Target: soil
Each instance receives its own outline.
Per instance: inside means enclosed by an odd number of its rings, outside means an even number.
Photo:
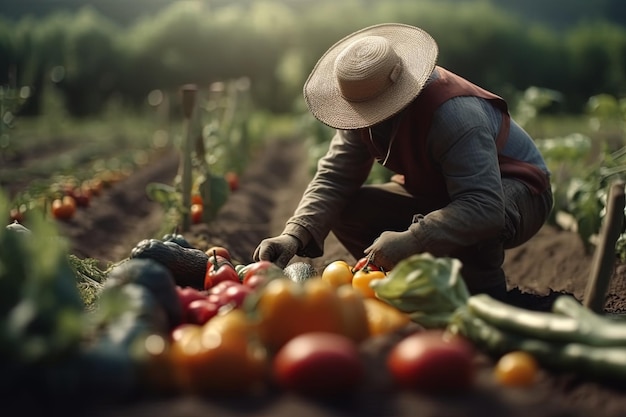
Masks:
[[[352,397],[329,402],[314,401],[286,394],[272,393],[259,398],[219,399],[178,398],[144,402],[104,411],[101,415],[130,416],[237,416],[262,415],[314,417],[331,416],[494,416],[498,415],[547,417],[582,416],[612,417],[626,415],[626,392],[616,384],[585,379],[572,372],[560,373],[542,369],[538,382],[530,388],[505,388],[496,384],[492,378],[493,359],[481,354],[476,355],[480,368],[475,389],[463,395],[436,397],[392,390],[382,371],[384,354],[402,334],[367,341],[361,349],[368,359],[367,384]],[[278,234],[297,204],[310,176],[305,145],[296,141],[276,141],[266,144],[240,179],[240,188],[232,194],[216,220],[207,225],[194,225],[185,236],[201,250],[215,244],[227,247],[238,261],[248,263],[256,246],[263,238]],[[144,195],[147,182],[171,182],[177,172],[178,156],[170,151],[162,155],[158,160],[109,190],[88,209],[80,212],[74,219],[61,225],[63,233],[71,237],[75,254],[113,263],[125,258],[136,243],[152,235],[163,220],[162,209]],[[545,226],[530,242],[507,253],[505,267],[512,303],[536,310],[548,310],[557,294],[567,293],[583,301],[593,258],[592,254],[586,253],[576,233]],[[616,263],[605,306],[606,312],[623,314],[626,310],[626,266]],[[294,259],[309,262],[318,270],[335,259],[354,260],[331,234],[325,245],[325,256],[315,259]]]

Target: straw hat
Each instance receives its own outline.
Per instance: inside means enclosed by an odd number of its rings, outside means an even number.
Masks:
[[[438,47],[433,38],[423,30],[413,26],[402,24],[380,24],[362,29],[342,39],[332,46],[319,60],[304,85],[304,97],[310,111],[317,119],[331,127],[339,129],[355,129],[369,127],[398,113],[419,94],[434,69],[438,53]]]

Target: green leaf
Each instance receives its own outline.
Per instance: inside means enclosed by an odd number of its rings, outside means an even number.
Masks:
[[[148,196],[151,200],[155,201],[161,204],[165,207],[170,207],[175,204],[178,200],[178,194],[175,187],[164,184],[158,183],[149,183],[146,187],[146,192]]]
[[[209,222],[214,219],[219,211],[226,202],[230,193],[228,183],[223,176],[213,176],[207,175],[204,180],[199,184],[199,188],[203,201],[203,217],[205,222]]]
[[[409,313],[413,321],[427,328],[442,328],[446,326],[455,310],[466,303],[470,295],[465,283],[460,275],[461,263],[458,259],[450,258],[437,258],[427,253],[412,256],[400,262],[385,278],[373,281],[371,285],[377,297],[404,312]]]

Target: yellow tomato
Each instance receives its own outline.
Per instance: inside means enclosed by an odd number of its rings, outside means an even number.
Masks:
[[[409,324],[410,320],[409,315],[382,301],[374,298],[364,299],[364,303],[369,329],[370,336],[376,336],[390,333],[403,327]]]
[[[522,351],[513,351],[502,356],[495,365],[494,373],[497,381],[502,384],[508,386],[514,386],[519,387],[532,385],[535,381],[539,370],[539,366],[535,358],[529,353]]]
[[[371,270],[367,267],[356,272],[353,277],[352,282],[352,286],[360,291],[364,297],[369,298],[375,298],[375,294],[374,290],[370,286],[370,284],[373,280],[385,278],[385,273],[381,271],[375,270]]]
[[[347,262],[340,260],[336,260],[338,261],[331,262],[323,271],[321,278],[328,283],[334,287],[338,287],[342,285],[351,284],[353,277],[351,266]]]

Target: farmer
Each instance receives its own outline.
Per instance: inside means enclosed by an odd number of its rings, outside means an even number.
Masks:
[[[255,260],[270,260],[283,268],[295,255],[312,258],[322,256],[325,239],[331,231],[357,260],[371,253],[373,263],[388,270],[410,255],[427,252],[437,257],[455,257],[463,263],[461,274],[471,293],[485,292],[500,298],[506,294],[506,282],[502,267],[505,250],[520,245],[535,235],[547,219],[553,203],[548,169],[531,137],[511,119],[504,99],[437,65],[438,46],[429,34],[416,27],[400,24],[382,24],[365,28],[340,40],[320,58],[304,86],[304,97],[311,113],[320,121],[336,130],[325,156],[319,160],[316,174],[305,191],[297,208],[280,235],[263,240],[253,254]],[[375,161],[395,174],[387,184],[367,185],[366,180]]]

